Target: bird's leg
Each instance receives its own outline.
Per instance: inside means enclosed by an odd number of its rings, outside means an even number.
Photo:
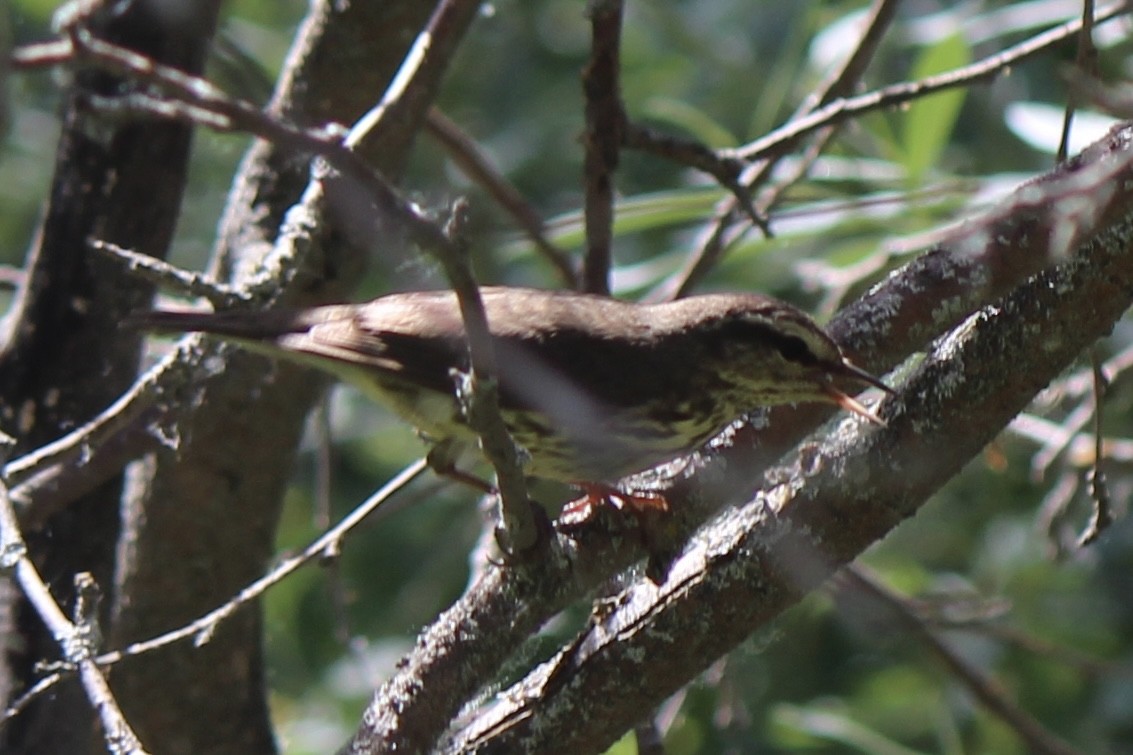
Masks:
[[[610,485],[589,482],[576,484],[583,492],[582,496],[566,504],[561,513],[561,518],[565,524],[575,523],[588,520],[593,517],[595,507],[606,505],[620,511],[624,511],[637,518],[652,514],[669,512],[669,504],[662,494],[650,491],[624,492]]]
[[[456,462],[465,449],[465,444],[452,438],[448,438],[435,443],[426,458],[429,467],[438,475],[472,487],[489,496],[497,496],[499,492],[495,486],[481,478],[457,467]],[[545,510],[533,500],[528,500],[537,531],[537,538],[535,544],[521,552],[510,550],[502,540],[501,531],[498,527],[495,533],[497,544],[504,557],[500,560],[487,558],[488,563],[498,566],[515,566],[527,564],[532,557],[536,557],[549,539],[553,528]]]
[[[471,473],[459,469],[454,466],[444,469],[438,469],[434,468],[434,472],[441,476],[446,477],[456,482],[470,486],[488,495],[495,495],[498,491],[491,483]]]
[[[439,476],[444,477],[469,486],[489,495],[493,495],[498,491],[491,483],[475,475],[460,469],[456,465],[456,460],[462,450],[460,444],[450,440],[445,440],[435,444],[426,457],[427,465]]]
[[[575,537],[596,525],[602,513],[612,510],[626,513],[633,523],[632,530],[636,533],[649,556],[647,564],[647,576],[657,585],[664,581],[671,560],[671,548],[666,546],[669,541],[667,523],[671,522],[669,503],[662,494],[650,491],[625,492],[604,484],[587,483],[578,485],[583,491],[583,495],[565,506],[556,525],[562,532]]]

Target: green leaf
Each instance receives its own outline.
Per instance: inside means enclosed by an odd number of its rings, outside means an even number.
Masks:
[[[655,96],[646,101],[643,114],[650,119],[679,129],[710,148],[725,148],[737,146],[738,142],[736,136],[717,120],[703,110],[685,101],[669,97]]]
[[[966,88],[955,88],[916,101],[909,106],[904,121],[903,139],[905,155],[904,161],[911,183],[918,183],[929,168],[938,162],[951,136],[966,94]],[[971,60],[971,52],[962,35],[956,34],[945,38],[922,54],[910,72],[914,81],[965,65]]]
[[[616,237],[639,232],[669,228],[701,220],[710,215],[714,206],[724,195],[723,191],[715,187],[696,187],[637,195],[620,199],[615,206],[614,233]],[[549,240],[565,249],[580,249],[585,241],[584,219],[580,209],[551,218],[546,225],[546,234]],[[533,245],[525,238],[518,238],[501,248],[501,255],[503,259],[533,253]]]

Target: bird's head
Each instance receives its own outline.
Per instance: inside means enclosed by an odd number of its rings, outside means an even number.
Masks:
[[[829,402],[878,424],[884,424],[879,417],[838,386],[855,383],[870,385],[889,393],[894,391],[877,377],[853,364],[829,335],[805,313],[785,303],[754,296],[721,296],[718,300],[704,303],[716,306],[716,313],[706,307],[699,318],[699,335],[721,378],[736,388],[737,399],[747,402],[747,408],[797,402]]]

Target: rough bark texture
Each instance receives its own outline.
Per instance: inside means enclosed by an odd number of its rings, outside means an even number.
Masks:
[[[164,256],[178,215],[190,141],[189,127],[171,123],[110,121],[90,111],[87,99],[92,95],[114,96],[129,90],[120,80],[97,71],[77,72],[68,91],[51,195],[27,267],[27,279],[19,294],[0,359],[0,396],[5,430],[19,438],[19,450],[29,450],[58,437],[104,408],[135,379],[140,338],[116,327],[125,313],[144,305],[153,289],[127,277],[121,267],[98,258],[88,248],[88,239],[97,238],[159,257]],[[112,589],[121,481],[114,478],[52,519],[30,542],[35,559],[64,607],[70,605],[72,576],[89,570],[107,593]],[[90,20],[94,34],[179,68],[200,72],[220,2],[193,3],[171,18],[157,2],[131,3],[122,15],[101,11]],[[77,684],[69,683],[29,708],[5,732],[4,752],[84,752],[93,746],[102,749],[89,706]],[[9,590],[5,600],[10,632],[21,637],[7,657],[4,686],[11,693],[35,680],[34,663],[58,657],[58,651],[35,615]]]

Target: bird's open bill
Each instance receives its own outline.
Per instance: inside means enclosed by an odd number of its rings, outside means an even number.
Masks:
[[[854,398],[832,386],[828,385],[825,389],[827,394],[833,402],[843,409],[859,415],[873,423],[883,427],[887,426],[886,422]],[[854,378],[880,389],[887,393],[895,395],[896,392],[877,377],[844,359],[843,366],[846,376]]]
[[[844,359],[843,366],[846,376],[854,378],[878,388],[887,393],[892,395],[896,395],[896,391],[885,383],[879,378]]]
[[[840,407],[846,410],[859,415],[877,425],[883,427],[887,427],[887,423],[853,397],[831,386],[826,386],[826,392],[832,401]]]

